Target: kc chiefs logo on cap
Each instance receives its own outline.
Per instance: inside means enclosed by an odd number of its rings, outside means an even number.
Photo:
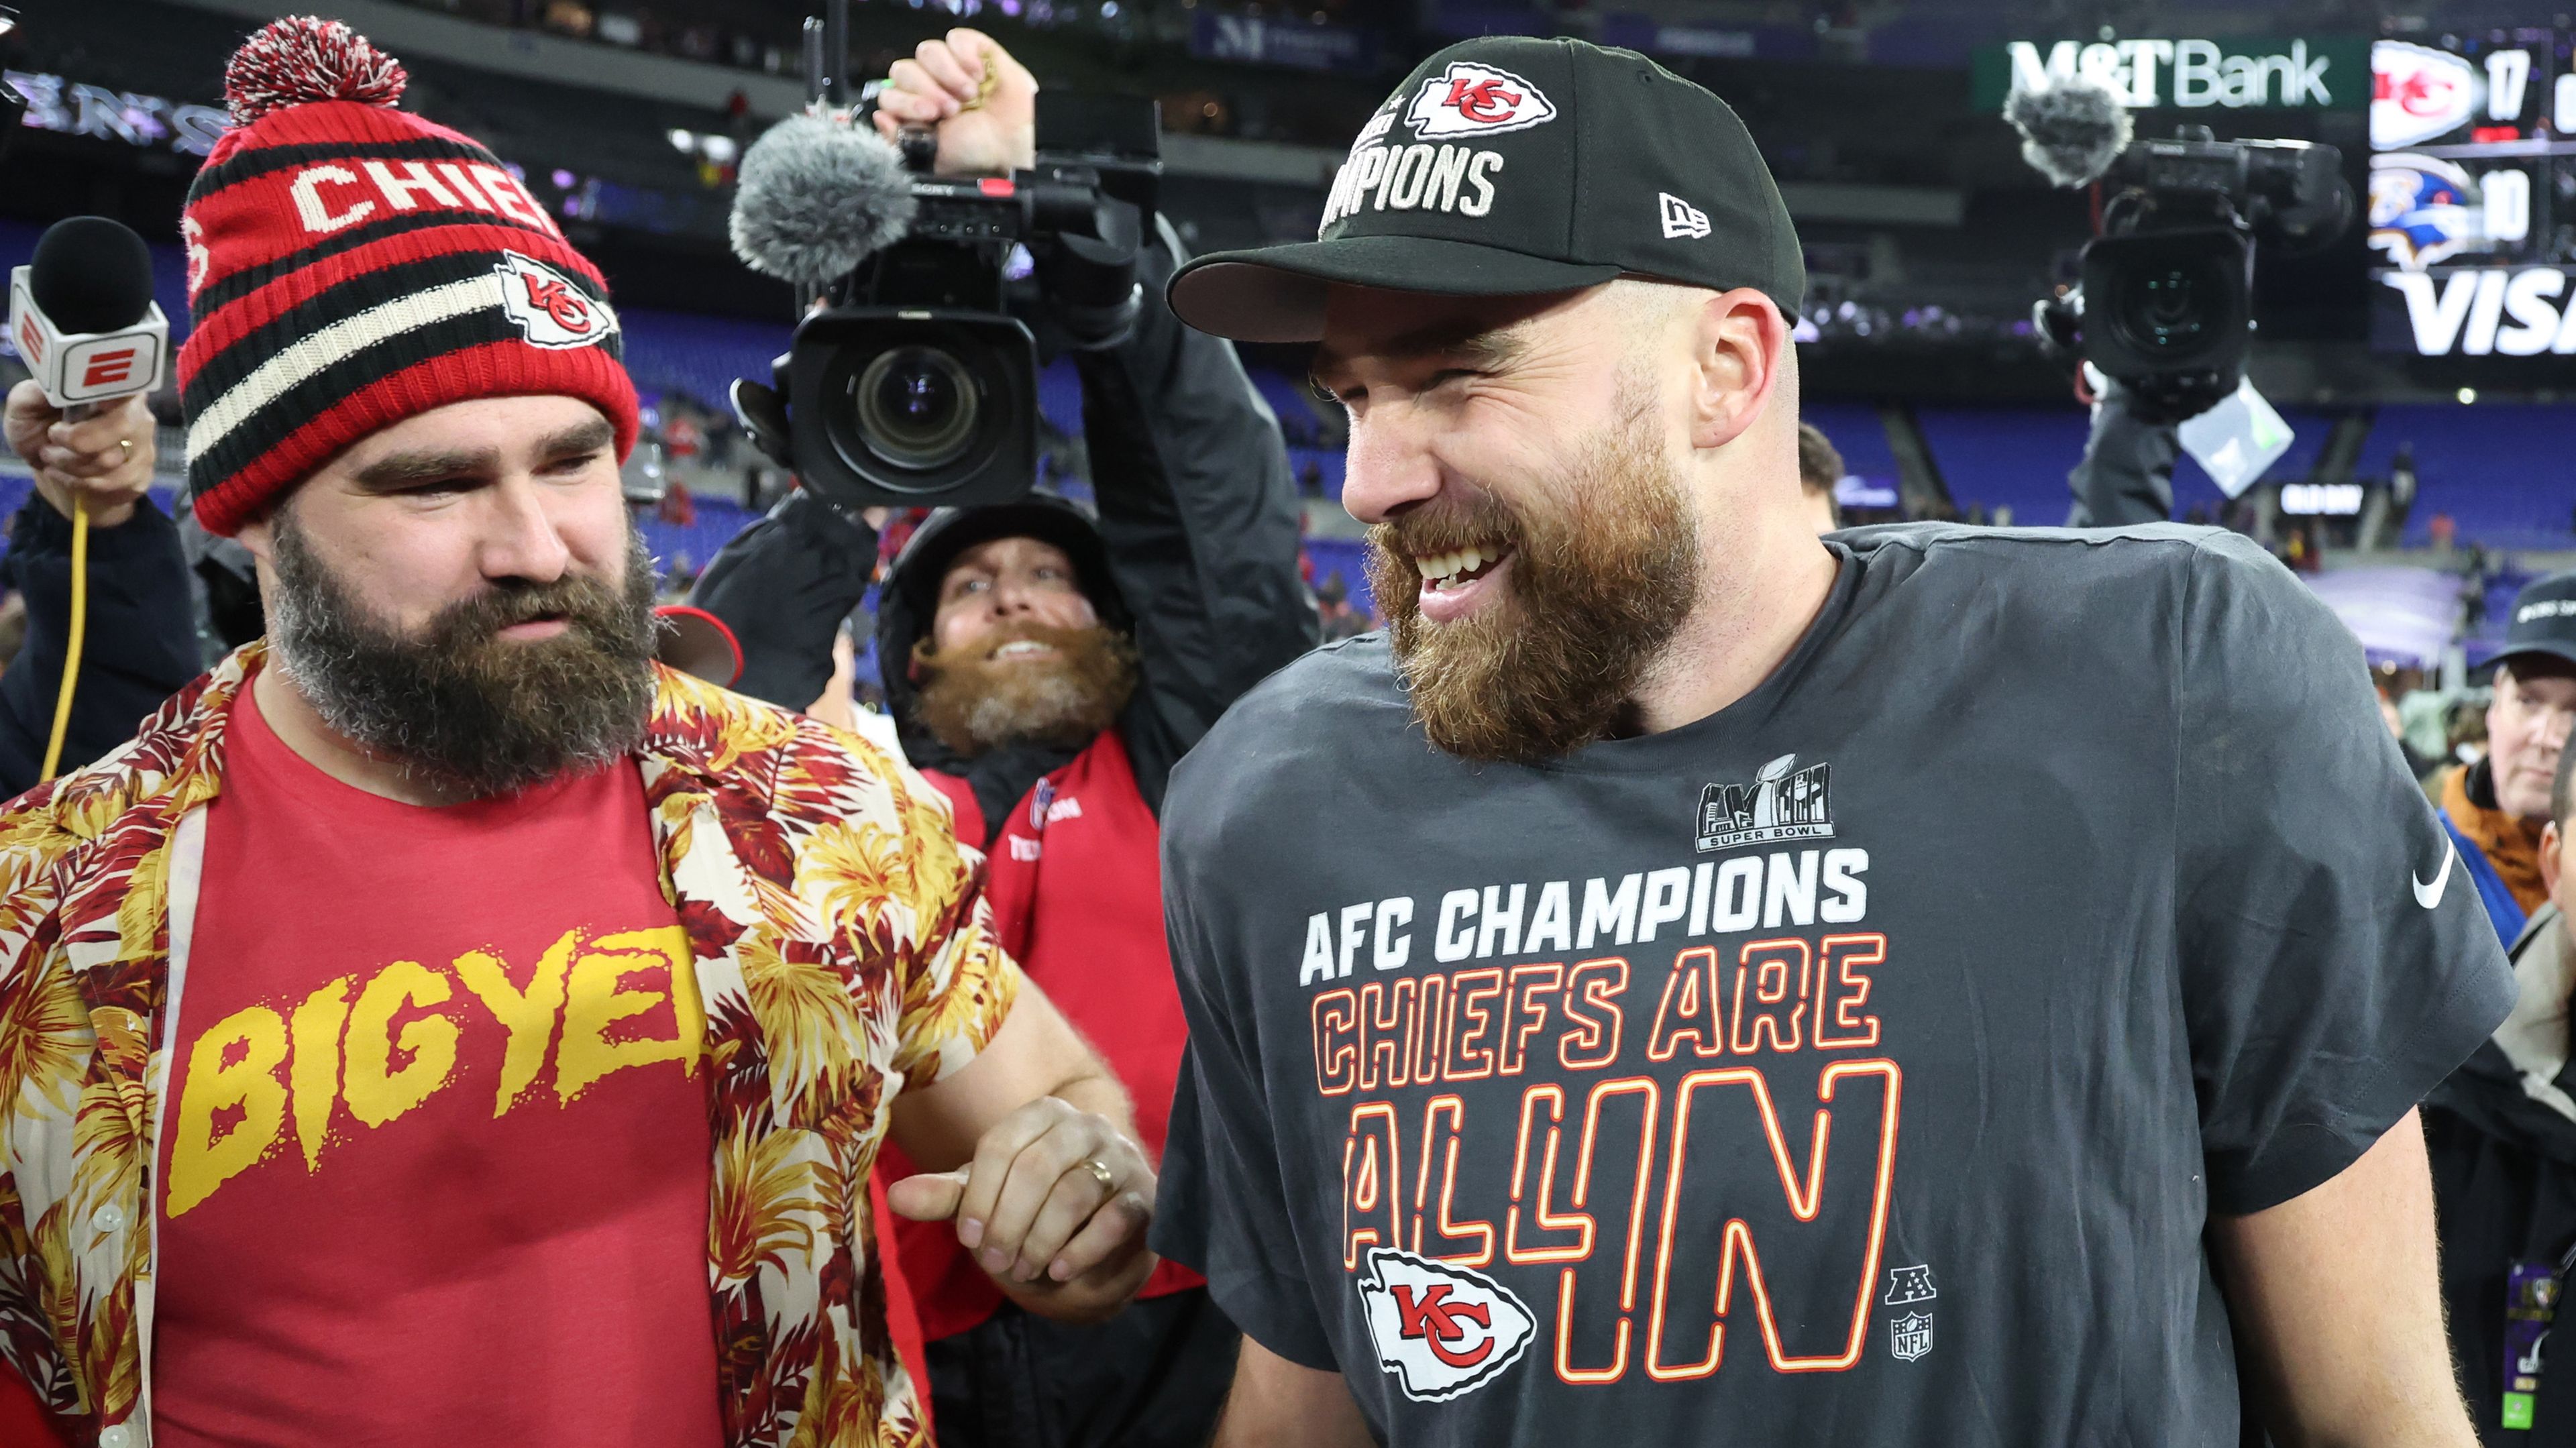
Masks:
[[[1403,1393],[1417,1401],[1446,1401],[1484,1385],[1519,1359],[1534,1335],[1536,1318],[1515,1294],[1481,1273],[1395,1249],[1375,1248],[1367,1254],[1371,1276],[1358,1284],[1370,1335],[1383,1370],[1396,1376]]]
[[[552,350],[598,344],[617,330],[617,320],[607,304],[584,293],[570,278],[548,265],[516,252],[504,252],[494,269],[502,290],[502,307],[531,345]]]
[[[1426,78],[1407,111],[1406,120],[1417,136],[1427,139],[1489,134],[1530,128],[1556,118],[1557,110],[1538,88],[1509,71],[1471,61],[1454,61],[1441,74]]]

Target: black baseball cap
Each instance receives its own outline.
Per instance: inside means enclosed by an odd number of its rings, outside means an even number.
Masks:
[[[2576,667],[2576,570],[2546,575],[2525,586],[2515,597],[2504,646],[2496,660],[2509,666],[2515,655],[2546,655]]]
[[[1244,341],[1295,342],[1318,340],[1330,283],[1463,296],[1529,294],[1582,288],[1632,274],[1721,290],[1756,287],[1794,319],[1806,288],[1801,246],[1769,172],[1740,118],[1716,96],[1634,52],[1565,39],[1490,37],[1453,44],[1421,63],[1364,126],[1331,188],[1318,241],[1201,256],[1175,273],[1168,296],[1176,315],[1201,330]]]

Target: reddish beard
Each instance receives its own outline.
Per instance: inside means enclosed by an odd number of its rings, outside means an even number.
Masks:
[[[1662,443],[1648,387],[1622,389],[1639,402],[1578,446],[1560,477],[1519,491],[1531,501],[1516,507],[1481,491],[1456,504],[1417,507],[1370,529],[1368,563],[1372,589],[1389,622],[1395,666],[1431,743],[1469,760],[1526,763],[1555,760],[1617,731],[1642,680],[1674,636],[1697,596],[1699,562],[1692,510]],[[1498,542],[1508,547],[1508,566],[1492,583],[1508,587],[1465,618],[1434,625],[1421,618],[1418,557]]]
[[[1006,624],[954,654],[934,652],[926,637],[913,650],[922,723],[955,754],[970,759],[1008,744],[1029,743],[1078,748],[1115,723],[1136,683],[1136,655],[1125,635],[1104,627],[1058,628],[1032,623]],[[993,656],[1004,644],[1023,640],[1047,644],[1057,651],[1054,656],[1014,661],[999,661]]]

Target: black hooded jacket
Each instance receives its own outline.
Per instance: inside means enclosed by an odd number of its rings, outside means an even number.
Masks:
[[[2564,921],[2553,907],[2537,912],[2510,951],[2524,994],[2512,1017],[2428,1098],[2423,1110],[2436,1202],[2449,1330],[2462,1384],[2483,1442],[2489,1445],[2576,1445],[2576,1309],[2562,1304],[2543,1349],[2532,1424],[2528,1431],[2504,1428],[2507,1274],[2514,1263],[2560,1264],[2576,1253],[2576,1092],[2576,1067],[2567,1061],[2566,981],[2561,977]]]
[[[1184,327],[1161,300],[1183,250],[1166,223],[1139,263],[1144,304],[1131,338],[1111,350],[1072,354],[1083,389],[1085,438],[1098,506],[1097,523],[1068,502],[1042,497],[987,509],[941,510],[918,530],[890,572],[879,606],[878,639],[887,702],[913,766],[967,779],[992,832],[1040,777],[1073,759],[1078,750],[1021,745],[962,760],[922,727],[905,662],[928,621],[946,563],[967,545],[997,536],[1035,535],[1066,549],[1103,620],[1130,626],[1139,657],[1139,684],[1119,722],[1145,803],[1158,814],[1171,768],[1241,693],[1315,644],[1319,624],[1298,572],[1299,506],[1275,417],[1248,380],[1229,343]],[[863,595],[878,553],[875,531],[800,491],[719,551],[690,598],[732,627],[746,657],[738,691],[793,709],[811,704],[829,679],[832,635]]]
[[[59,770],[64,773],[90,763],[133,737],[141,721],[200,672],[186,566],[173,520],[145,499],[126,523],[90,532],[87,616],[83,657]],[[37,784],[56,706],[69,633],[71,523],[33,493],[11,524],[11,543],[0,563],[0,594],[14,587],[25,595],[29,629],[23,651],[0,678],[0,800]]]

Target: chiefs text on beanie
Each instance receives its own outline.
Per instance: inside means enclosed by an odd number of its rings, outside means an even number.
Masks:
[[[216,145],[194,183],[182,215],[193,329],[179,355],[192,502],[201,526],[225,536],[354,442],[400,420],[446,404],[487,397],[557,394],[588,400],[613,422],[621,460],[635,440],[638,399],[621,362],[619,326],[598,271],[568,244],[550,216],[490,151],[465,136],[394,108],[407,80],[400,65],[339,22],[292,16],[272,22],[245,42],[226,68],[226,97],[236,126]]]

